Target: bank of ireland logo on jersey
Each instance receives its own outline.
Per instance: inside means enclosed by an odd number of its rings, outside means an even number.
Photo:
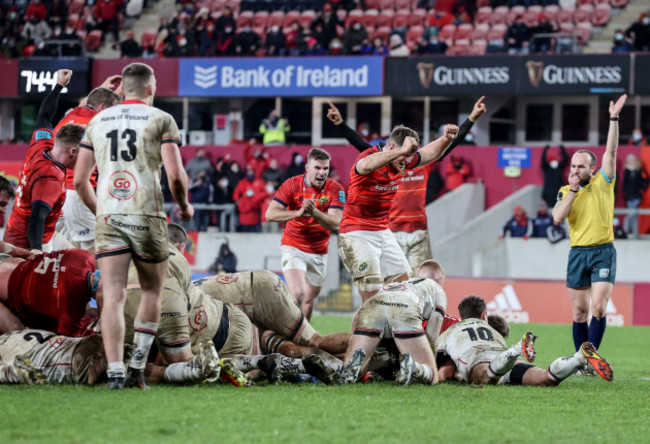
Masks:
[[[112,174],[109,179],[109,194],[113,197],[119,200],[127,200],[131,198],[135,195],[137,188],[137,182],[134,175],[127,171],[117,171]]]
[[[217,84],[217,66],[213,65],[209,67],[203,67],[196,65],[194,67],[194,84],[198,87],[203,89],[207,89]]]

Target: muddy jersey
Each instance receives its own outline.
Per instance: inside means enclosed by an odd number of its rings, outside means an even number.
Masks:
[[[404,303],[414,307],[418,307],[422,321],[428,320],[434,311],[439,312],[443,317],[447,306],[447,297],[442,287],[433,280],[428,278],[415,278],[406,281],[396,282],[385,285],[375,297],[382,296],[385,298],[389,296],[398,303]]]
[[[253,300],[252,287],[253,272],[244,272],[242,273],[222,274],[199,279],[193,281],[193,285],[198,288],[205,294],[220,301],[230,303],[236,306],[244,312],[249,318],[253,319],[255,301]]]
[[[45,221],[43,236],[43,243],[49,242],[55,231],[56,224],[61,214],[66,195],[64,185],[66,170],[65,166],[51,157],[50,152],[54,144],[54,137],[52,130],[44,128],[38,130],[33,133],[28,153],[20,172],[19,185],[16,192],[16,201],[9,217],[4,235],[4,240],[16,246],[29,249],[28,228],[28,221],[32,212],[32,203],[38,201],[45,203],[51,210]]]
[[[171,244],[169,244],[168,275],[168,277],[172,277],[176,279],[179,285],[186,294],[189,294],[192,286],[192,273],[188,262],[184,255],[176,248]]]
[[[90,276],[96,269],[94,255],[86,251],[78,249],[56,251],[36,256],[34,259],[24,261],[13,271],[9,279],[9,289],[8,306],[26,325],[36,328],[43,328],[69,336],[82,335],[84,330],[82,319],[91,296],[91,291],[88,284]]]
[[[99,173],[99,180],[97,188],[97,215],[110,214],[142,215],[165,218],[162,190],[160,185],[162,161],[160,144],[169,143],[181,144],[177,125],[171,115],[137,100],[127,100],[116,106],[107,109],[99,113],[90,121],[80,147],[93,150]]]
[[[342,186],[337,182],[327,178],[325,184],[319,188],[311,187],[305,180],[305,175],[300,175],[289,179],[280,186],[273,199],[282,205],[288,210],[295,211],[302,207],[304,199],[314,199],[316,203],[316,209],[326,214],[329,208],[343,210],[345,201],[345,193]],[[307,253],[320,254],[327,254],[330,235],[330,231],[324,227],[313,217],[308,215],[288,221],[282,235],[281,244],[291,246]]]
[[[437,340],[437,352],[444,352],[452,359],[464,379],[468,381],[473,367],[482,362],[490,362],[494,356],[507,349],[505,339],[485,321],[475,318],[470,318],[451,325]]]
[[[93,361],[94,354],[101,352],[101,337],[97,336],[85,338],[75,338],[60,336],[48,331],[40,330],[22,330],[0,335],[0,361],[5,364],[13,364],[15,356],[22,355],[30,361],[32,366],[44,372],[48,383],[86,383],[88,375],[88,370]],[[84,347],[86,352],[81,357],[82,344],[90,344],[94,347]]]
[[[90,121],[98,112],[90,106],[86,105],[76,107],[69,111],[54,128],[54,134],[56,135],[62,126],[69,124],[74,124],[86,127]],[[65,185],[67,190],[75,190],[74,185],[74,169],[68,169],[66,173]],[[97,185],[97,172],[96,168],[90,179],[91,184],[95,189]]]
[[[432,162],[422,167],[405,171],[405,173],[400,183],[390,210],[390,221],[389,228],[393,231],[397,231],[412,232],[418,230],[427,230],[426,199],[427,184],[429,175],[436,163]]]
[[[362,175],[357,172],[356,165],[363,159],[380,151],[381,147],[375,146],[364,151],[358,156],[350,172],[350,182],[348,187],[347,200],[340,226],[340,232],[345,233],[358,230],[378,231],[387,229],[389,225],[389,215],[397,190],[402,179],[403,173],[397,170],[390,164],[385,166],[366,175]],[[416,153],[406,166],[406,170],[414,168],[420,161],[420,154]]]

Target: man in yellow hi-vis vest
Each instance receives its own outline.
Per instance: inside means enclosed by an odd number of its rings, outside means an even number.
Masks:
[[[259,127],[259,131],[263,136],[263,145],[281,145],[286,143],[285,133],[291,130],[287,118],[280,118],[279,111],[274,109],[269,115],[269,117],[263,120]]]

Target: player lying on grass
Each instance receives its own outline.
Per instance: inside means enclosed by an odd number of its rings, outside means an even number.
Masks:
[[[584,343],[577,353],[554,360],[547,370],[524,363],[519,359],[522,355],[531,363],[535,355],[533,347],[535,337],[529,332],[514,346],[505,351],[505,339],[510,331],[507,322],[499,316],[490,316],[489,323],[484,322],[488,319],[484,300],[477,296],[469,296],[459,303],[459,311],[463,320],[449,328],[439,339],[438,351],[439,373],[440,381],[455,379],[478,384],[501,384],[551,386],[557,385],[580,368],[588,364],[592,366],[600,376],[609,381],[613,380],[613,373],[610,365],[598,353],[591,343]]]
[[[361,371],[366,365],[384,335],[391,334],[400,353],[400,369],[396,377],[396,382],[405,385],[415,381],[428,384],[438,383],[438,377],[433,348],[440,330],[447,304],[447,298],[443,289],[434,279],[440,270],[435,261],[425,261],[419,268],[417,278],[384,286],[382,290],[364,303],[359,311],[353,334],[346,355],[345,364],[341,373],[341,382],[346,383],[356,382]],[[426,319],[427,323],[426,329],[422,324]]]

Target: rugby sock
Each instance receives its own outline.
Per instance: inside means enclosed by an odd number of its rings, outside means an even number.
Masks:
[[[419,383],[428,384],[432,382],[434,377],[432,368],[425,364],[414,362],[414,366],[415,370],[414,375],[414,380]]]
[[[254,356],[250,355],[235,355],[229,357],[236,369],[244,373],[257,369],[259,360],[265,356],[263,355],[258,355]]]
[[[331,354],[325,351],[318,348],[312,348],[312,353],[320,356],[327,367],[331,368],[337,371],[341,369],[343,365],[343,361],[337,358]]]
[[[600,319],[598,319],[593,315],[588,328],[588,339],[584,340],[590,342],[594,345],[596,349],[599,349],[603,338],[606,327],[606,316],[604,316]]]
[[[124,362],[120,361],[114,362],[108,362],[107,372],[108,378],[125,378],[125,367]]]
[[[305,369],[301,359],[294,358],[282,357],[280,366],[283,375],[296,375],[300,374],[307,373],[306,369]]]
[[[136,319],[134,323],[134,352],[128,367],[135,369],[144,370],[150,350],[158,328],[158,323],[143,321]]]
[[[193,362],[181,362],[179,363],[173,363],[166,367],[164,375],[166,381],[177,383],[202,381],[203,377],[201,366],[196,364]]]
[[[522,344],[520,340],[518,343],[496,356],[496,358],[491,361],[486,372],[491,379],[497,379],[505,374],[513,368],[517,360],[521,356],[522,350]]]
[[[587,322],[580,323],[573,321],[573,335],[574,345],[577,352],[583,343],[587,341],[589,336],[588,326]]]
[[[582,367],[587,363],[581,351],[575,352],[575,354],[559,358],[552,362],[548,369],[548,372],[552,379],[557,381],[561,381],[572,375],[576,370]]]

